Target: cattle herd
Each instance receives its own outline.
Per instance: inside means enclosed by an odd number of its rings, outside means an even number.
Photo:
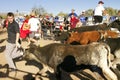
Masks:
[[[34,44],[30,44],[29,48],[25,50],[24,56],[23,57],[28,60],[34,60],[41,64],[43,64],[43,69],[38,72],[39,76],[44,75],[49,75],[45,72],[47,71],[51,71],[50,72],[56,75],[57,80],[63,80],[61,76],[61,71],[63,70],[67,72],[71,71],[77,67],[75,66],[84,65],[94,65],[100,68],[101,68],[102,72],[107,80],[119,80],[120,78],[120,67],[119,69],[120,61],[120,32],[119,34],[120,28],[120,21],[117,21],[117,20],[109,24],[108,25],[104,23],[102,24],[90,26],[83,26],[78,28],[72,29],[66,32],[61,32],[60,35],[55,38],[55,40],[58,40],[62,42],[60,43],[54,43],[47,45],[43,47],[38,46]],[[110,29],[112,28],[116,28],[114,31]],[[114,57],[112,58],[111,59],[111,54]],[[118,29],[118,31],[115,30]]]

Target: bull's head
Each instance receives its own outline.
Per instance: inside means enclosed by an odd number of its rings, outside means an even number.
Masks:
[[[69,44],[75,41],[77,42],[78,39],[76,39],[80,37],[78,37],[79,33],[77,32],[71,32],[69,38],[68,38],[66,43]]]
[[[36,48],[38,47],[34,44],[32,43],[28,46],[29,47],[25,49],[24,53],[23,58],[29,60],[33,60],[33,57],[35,57],[34,53]]]
[[[119,37],[119,33],[114,31],[108,31],[110,30],[103,32],[105,33],[104,36],[106,38],[118,38]]]

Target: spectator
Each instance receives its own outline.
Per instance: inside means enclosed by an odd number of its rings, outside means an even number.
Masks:
[[[31,15],[31,17],[28,22],[28,24],[30,27],[30,35],[29,33],[30,41],[37,43],[36,42],[36,40],[34,38],[37,33],[41,33],[41,26],[40,21],[36,18],[35,17],[35,13],[31,13],[30,17]]]
[[[69,30],[68,29],[70,25],[68,20],[69,19],[65,17],[64,20],[65,27],[64,28],[65,30]]]
[[[7,28],[8,26],[8,20],[6,18],[3,23],[3,28]]]
[[[117,16],[111,16],[109,20],[110,20],[110,23],[114,21],[115,21]]]
[[[107,23],[107,25],[110,21],[110,16],[106,10],[105,12],[105,16],[104,16],[106,19],[107,20],[103,23]]]
[[[13,71],[17,71],[15,70],[17,69],[13,61],[13,59],[22,55],[23,55],[23,51],[21,49],[20,51],[20,46],[19,39],[20,41],[19,36],[19,27],[18,23],[14,20],[14,14],[11,12],[10,11],[7,15],[8,25],[7,29],[8,37],[7,44],[6,45],[5,56],[10,69]]]
[[[79,20],[73,15],[75,14],[71,15],[70,24],[70,29],[72,29],[76,27],[76,23],[77,24]]]
[[[103,15],[101,14],[105,13],[105,8],[103,6],[104,2],[103,1],[99,1],[98,4],[99,5],[95,8],[94,13],[94,20],[95,24],[102,23],[103,17]]]
[[[80,27],[84,24],[79,20],[76,25],[76,29],[78,27]]]
[[[85,11],[83,10],[80,16],[80,20],[82,24],[82,25],[86,25],[86,22]]]
[[[71,17],[73,15],[76,17],[78,17],[77,14],[76,14],[74,9],[72,9],[70,14],[67,16]]]
[[[28,24],[29,16],[28,15],[24,15],[25,19],[23,22],[22,27],[20,29],[20,38],[22,39],[26,39],[27,37],[28,42],[28,46],[30,43],[29,35],[30,31],[29,32],[30,26]]]

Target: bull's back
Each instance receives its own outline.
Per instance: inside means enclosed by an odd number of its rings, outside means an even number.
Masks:
[[[92,42],[97,42],[100,38],[100,33],[97,31],[89,31],[85,32],[82,32],[79,38],[79,40],[80,44],[84,45],[88,44]]]
[[[53,54],[50,60],[49,61],[49,65],[52,65],[50,66],[55,67],[64,61],[65,58],[69,56],[73,56],[75,58],[76,64],[80,64],[84,63],[88,64],[89,60],[90,57],[88,55],[92,54],[88,52],[91,52],[88,50],[90,50],[88,46],[90,45],[69,45],[63,44],[58,46],[53,50]]]

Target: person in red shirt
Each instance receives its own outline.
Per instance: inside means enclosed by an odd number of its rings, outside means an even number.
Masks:
[[[30,28],[28,24],[29,16],[27,15],[25,15],[25,20],[24,20],[22,25],[20,29],[20,38],[22,39],[26,39],[27,37],[28,43],[29,44],[30,44],[30,40],[29,37],[30,29],[29,31]]]
[[[76,27],[76,24],[80,21],[73,15],[71,15],[70,22],[70,29],[72,29]]]
[[[5,19],[4,21],[3,28],[7,28],[8,26],[8,19]]]

